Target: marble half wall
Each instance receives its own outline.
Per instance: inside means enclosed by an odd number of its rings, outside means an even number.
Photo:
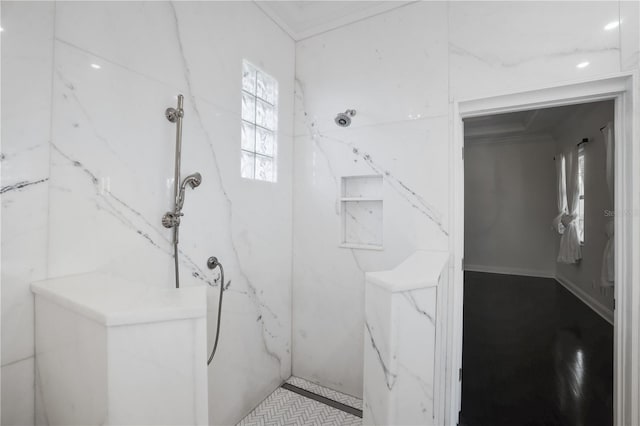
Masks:
[[[442,310],[444,300],[442,295],[448,279],[448,264],[449,254],[445,252],[419,250],[392,270],[366,274],[364,364],[365,376],[364,380],[363,425],[445,425],[444,411],[446,350],[442,338],[446,325],[446,311]]]

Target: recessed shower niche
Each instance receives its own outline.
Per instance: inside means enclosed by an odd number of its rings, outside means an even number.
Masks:
[[[349,248],[379,250],[383,250],[383,201],[382,197],[383,179],[381,175],[364,175],[360,176],[348,176],[342,177],[341,186],[341,220],[342,226],[341,233],[342,237],[340,247]]]

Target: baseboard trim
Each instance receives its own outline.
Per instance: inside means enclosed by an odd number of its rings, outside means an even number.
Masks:
[[[612,325],[614,325],[614,312],[594,298],[573,282],[560,275],[556,275],[556,280],[568,290],[600,316]]]
[[[491,273],[507,275],[513,275],[537,277],[548,278],[556,278],[555,271],[536,270],[532,269],[526,269],[503,267],[494,266],[476,265],[472,265],[464,264],[464,271]]]

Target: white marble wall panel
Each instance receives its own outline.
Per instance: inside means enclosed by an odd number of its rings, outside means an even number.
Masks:
[[[640,2],[631,0],[632,1],[620,1],[620,32],[621,54],[621,64],[622,70],[631,70],[640,68]]]
[[[363,425],[443,425],[442,413],[444,389],[442,379],[443,369],[439,366],[444,362],[441,341],[438,337],[446,327],[443,316],[439,316],[438,306],[442,306],[442,301],[438,300],[440,289],[447,281],[447,252],[417,251],[402,264],[390,271],[367,274],[365,307],[364,372],[364,392]]]
[[[391,400],[392,408],[392,418],[390,422],[383,422],[383,424],[412,425],[437,425],[442,423],[435,417],[437,409],[435,395],[437,391],[435,366],[436,360],[436,328],[437,316],[436,307],[438,295],[438,288],[426,288],[413,290],[395,294],[393,302],[396,313],[393,324],[394,331],[397,335],[394,350],[397,367],[397,375]]]
[[[368,285],[367,290],[367,305],[365,341],[365,394],[363,423],[369,425],[437,425],[434,395],[436,342],[436,317],[437,287],[393,293]]]
[[[54,4],[34,2],[2,2],[1,10],[2,16],[2,111],[1,184],[0,197],[2,208],[1,310],[2,338],[1,347],[2,409],[1,424],[6,425],[34,423],[34,343],[33,298],[29,289],[30,281],[45,278],[47,265],[47,225],[51,88],[51,76],[53,49]]]
[[[2,369],[2,425],[32,425],[34,422],[34,396],[35,390],[34,386],[35,380],[34,376],[35,372],[35,359],[33,355],[31,357],[5,365]]]
[[[297,43],[296,48],[296,75],[304,91],[307,116],[296,116],[296,135],[309,133],[304,118],[311,119],[319,130],[335,129],[333,120],[336,114],[347,109],[356,109],[357,113],[352,122],[351,128],[436,116],[447,114],[447,75],[446,58],[447,8],[446,3],[421,3],[409,5]]]
[[[201,317],[197,318],[113,327],[108,328],[108,425],[142,425],[146,424],[183,425],[207,425],[207,400],[205,330],[205,320]],[[172,336],[171,343],[167,345],[167,336]]]
[[[56,20],[57,35],[54,81],[49,270],[53,276],[96,270],[110,271],[151,285],[173,286],[170,232],[160,226],[161,215],[171,207],[175,127],[164,118],[164,108],[175,105],[175,94],[185,93],[182,176],[199,170],[203,177],[203,184],[187,193],[181,228],[181,279],[183,285],[214,281],[219,275],[206,269],[206,258],[215,254],[225,267],[227,286],[223,307],[222,332],[216,357],[209,370],[209,410],[211,424],[230,424],[239,420],[290,374],[291,185],[294,42],[250,2],[146,3],[86,3],[59,3]],[[278,183],[267,183],[240,179],[240,123],[241,63],[245,57],[279,80],[279,88]],[[213,343],[218,296],[217,288],[209,288],[209,345]]]
[[[447,4],[426,2],[409,5],[396,10],[298,43],[296,53],[296,128],[294,196],[294,331],[293,374],[361,398],[362,394],[362,347],[364,324],[364,272],[392,267],[418,248],[444,248],[447,243],[448,200],[446,191],[448,147],[447,63],[446,58]],[[383,251],[340,248],[340,215],[341,177],[373,174],[383,175]],[[338,128],[333,121],[336,114],[349,108],[358,110],[349,128]]]
[[[86,424],[90,425],[105,424],[108,418],[108,377],[109,371],[107,330],[104,326],[77,313],[63,307],[41,296],[36,296],[36,338],[37,342],[36,373],[38,384],[38,397],[37,401],[38,425]]]
[[[188,289],[168,290],[174,294],[160,294],[133,286],[131,292],[123,291],[119,283],[113,280],[113,286],[106,287],[101,283],[89,293],[94,299],[73,298],[73,294],[54,287],[40,287],[36,292],[36,357],[38,385],[37,412],[38,424],[47,425],[145,425],[149,424],[200,425],[208,424],[207,411],[206,335],[204,287],[190,288],[198,298],[184,294]],[[140,295],[146,296],[153,302],[146,312],[127,311],[127,307],[135,306]],[[113,290],[96,301],[94,297],[105,288]],[[95,282],[88,281],[84,286],[92,286]]]
[[[378,201],[351,201],[343,204],[344,214],[344,242],[347,243],[381,246],[383,242],[382,227],[383,229],[382,203]]]
[[[518,91],[620,71],[620,40],[619,27],[609,30],[603,29],[606,25],[619,19],[619,3],[614,1],[546,2],[529,2],[509,1],[505,2],[450,2],[449,7],[449,39],[450,95],[452,99],[468,99]],[[577,63],[590,62],[586,68],[577,68]]]

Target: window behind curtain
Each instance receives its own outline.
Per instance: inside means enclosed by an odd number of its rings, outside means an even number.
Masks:
[[[584,243],[585,239],[585,234],[584,230],[585,222],[585,210],[584,205],[585,193],[584,189],[585,187],[584,183],[585,175],[585,165],[584,150],[581,148],[578,155],[579,177],[579,193],[578,216],[578,235],[581,243]]]

